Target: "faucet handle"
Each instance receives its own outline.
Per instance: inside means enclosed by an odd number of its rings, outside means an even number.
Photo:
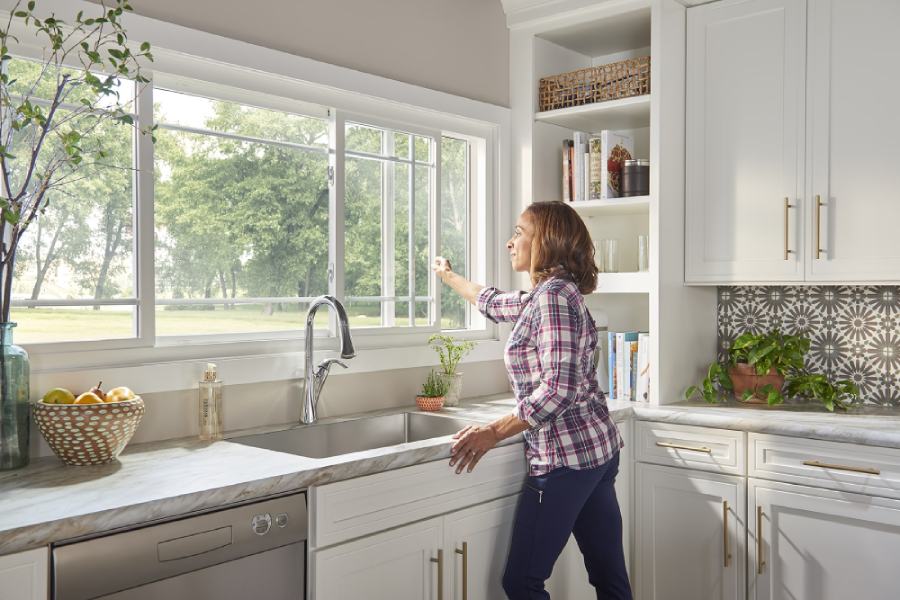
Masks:
[[[340,360],[335,358],[329,358],[324,360],[318,365],[317,369],[317,373],[320,374],[323,372],[328,372],[333,364],[337,364],[346,369],[349,368],[347,364]]]

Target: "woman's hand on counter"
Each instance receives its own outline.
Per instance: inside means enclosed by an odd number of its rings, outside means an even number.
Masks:
[[[497,444],[501,439],[490,425],[482,426],[469,426],[453,435],[455,442],[451,448],[451,454],[450,467],[457,465],[456,474],[461,473],[465,468],[469,473],[473,470],[483,455]]]

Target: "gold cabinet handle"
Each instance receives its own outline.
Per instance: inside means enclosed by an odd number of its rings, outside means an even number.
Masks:
[[[723,500],[722,506],[723,512],[723,543],[724,565],[725,568],[729,567],[730,559],[731,557],[729,548],[728,525],[728,516],[729,508],[727,500]]]
[[[785,261],[789,260],[789,254],[793,253],[793,251],[789,249],[789,209],[795,207],[790,202],[788,197],[784,197],[784,259]]]
[[[819,467],[824,469],[839,470],[863,473],[875,475],[880,475],[880,469],[869,467],[860,467],[828,463],[816,460],[807,460],[802,463],[807,466]]]
[[[462,600],[467,600],[468,574],[468,547],[467,542],[463,542],[461,550],[460,548],[455,549],[455,553],[462,556]]]
[[[665,442],[657,441],[656,445],[660,447],[685,450],[698,452],[711,454],[713,449],[703,446],[692,446],[677,444],[669,442]]]
[[[815,223],[816,234],[815,245],[815,258],[820,260],[821,248],[821,208],[823,204],[821,200],[821,196],[817,194],[816,199],[815,216],[816,214]]]
[[[443,600],[443,550],[439,549],[437,552],[437,558],[431,558],[430,561],[437,564],[437,600]]]
[[[761,506],[757,506],[757,573],[762,574],[765,563],[763,556],[763,510]]]

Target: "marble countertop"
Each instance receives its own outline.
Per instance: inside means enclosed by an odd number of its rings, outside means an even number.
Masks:
[[[192,438],[129,446],[114,464],[85,467],[68,467],[52,456],[36,459],[23,469],[0,473],[0,555],[92,534],[135,526],[244,501],[430,461],[449,458],[450,438],[445,436],[329,458],[314,459],[233,443],[226,440],[208,443]],[[466,401],[459,407],[443,409],[445,414],[486,423],[511,412],[515,402],[509,393]],[[234,432],[230,436],[287,428],[296,424]],[[624,405],[615,410],[616,421],[630,417],[630,406]],[[412,407],[366,413],[371,415],[416,411]],[[353,415],[339,418],[321,419],[322,423],[349,419]],[[514,436],[503,444],[521,443],[521,436]]]
[[[66,467],[54,457],[39,458],[23,469],[0,473],[0,555],[88,535],[131,527],[236,503],[429,461],[449,459],[449,436],[322,459],[307,458],[224,441],[205,443],[192,438],[129,446],[116,463],[91,467]],[[810,405],[775,409],[734,404],[711,406],[704,403],[682,403],[657,407],[625,402],[609,402],[610,411],[617,423],[632,417],[644,420],[723,428],[900,448],[900,410],[866,408],[849,414],[831,413]],[[443,409],[445,414],[485,423],[512,411],[515,402],[509,393],[466,401],[459,407]],[[412,407],[374,412],[369,415],[415,411]],[[234,433],[230,435],[285,429],[289,425]],[[322,423],[347,419],[357,415],[323,420]],[[503,443],[521,443],[520,435]]]

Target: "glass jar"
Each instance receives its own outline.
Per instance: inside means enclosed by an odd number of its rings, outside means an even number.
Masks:
[[[16,469],[25,466],[29,460],[30,409],[29,394],[30,367],[27,352],[22,348],[13,344],[13,330],[15,322],[0,323],[0,470]]]

